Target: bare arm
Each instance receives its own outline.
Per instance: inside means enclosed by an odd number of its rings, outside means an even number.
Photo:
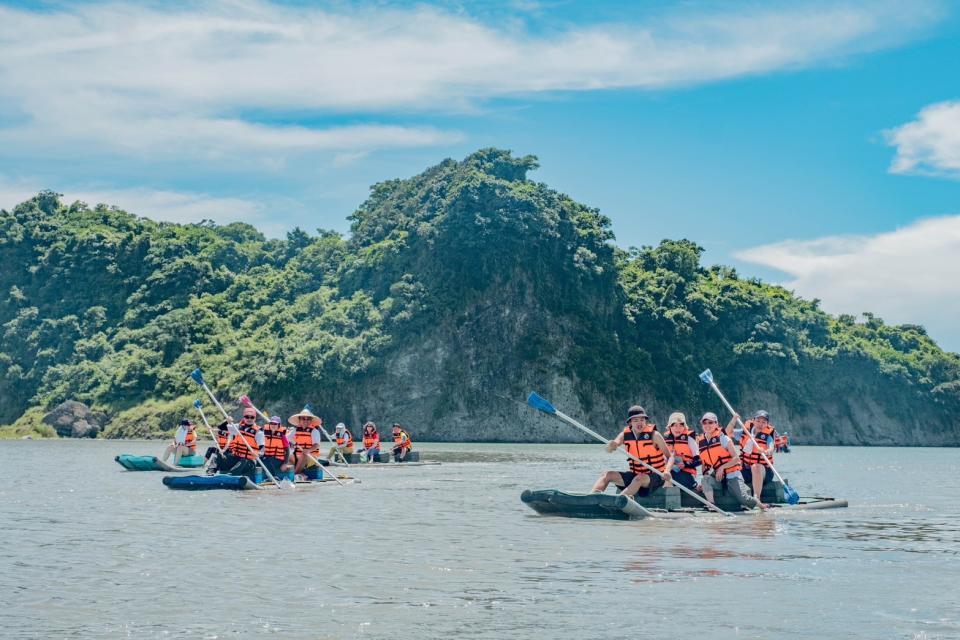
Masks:
[[[606,447],[606,451],[610,453],[614,452],[618,448],[623,445],[623,440],[624,434],[622,430],[614,439],[607,442]]]

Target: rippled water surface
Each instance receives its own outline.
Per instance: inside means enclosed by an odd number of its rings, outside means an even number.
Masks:
[[[160,472],[125,472],[112,460],[117,453],[156,454],[163,448],[159,442],[74,441],[0,442],[0,460],[9,480],[0,489],[0,637],[9,638],[525,638],[960,638],[960,451],[953,449],[796,448],[777,464],[800,494],[848,498],[849,509],[787,513],[752,518],[625,522],[538,517],[518,500],[525,487],[586,491],[602,469],[623,467],[619,456],[605,454],[599,446],[475,445],[420,445],[423,456],[443,461],[442,466],[356,470],[361,484],[342,488],[328,485],[289,492],[177,492],[162,486]]]

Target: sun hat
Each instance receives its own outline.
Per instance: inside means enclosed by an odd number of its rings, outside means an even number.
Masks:
[[[716,414],[712,412],[707,412],[701,417],[700,421],[701,423],[705,420],[710,420],[715,422],[719,422],[718,418]]]
[[[669,415],[667,424],[670,426],[676,423],[686,424],[686,420],[684,414],[680,412],[675,412]]]
[[[296,427],[300,425],[299,419],[305,417],[310,418],[310,427],[319,427],[322,423],[320,418],[312,413],[309,407],[305,407],[302,411],[289,417],[288,422]]]
[[[630,420],[635,417],[648,417],[647,413],[643,407],[639,405],[634,405],[628,409],[626,422],[629,423]]]

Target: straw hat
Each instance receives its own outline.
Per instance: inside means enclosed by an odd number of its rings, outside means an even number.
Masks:
[[[305,407],[302,411],[289,417],[288,421],[292,426],[300,426],[300,418],[307,417],[311,418],[310,425],[312,427],[319,427],[322,423],[321,419],[310,411],[309,407]]]

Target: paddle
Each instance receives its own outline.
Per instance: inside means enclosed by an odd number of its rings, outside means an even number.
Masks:
[[[200,368],[196,368],[189,376],[202,387],[227,420],[232,422],[232,418],[227,413],[209,388],[203,378]],[[253,456],[255,460],[261,467],[267,475],[270,480],[279,488],[284,488],[272,474],[263,462],[257,452],[251,447],[249,443],[243,435],[238,433],[235,437],[240,437],[243,442]]]
[[[713,375],[709,368],[698,375],[702,382],[709,385],[714,391],[731,414],[737,416],[737,421],[744,433],[747,433],[754,446],[771,469],[784,488],[784,495],[787,502],[792,505],[799,503],[800,497],[786,482],[763,451],[751,432],[745,426],[737,413],[719,389],[714,380]]]
[[[601,442],[606,444],[609,440],[559,411],[548,401],[534,392],[530,392],[526,402],[532,407],[559,419],[591,436]],[[677,487],[712,510],[729,517],[736,517],[725,511],[678,483],[673,483]],[[618,449],[647,469],[662,478],[666,479],[666,475],[633,455],[625,447],[621,446]]]
[[[268,416],[255,406],[247,395],[242,395],[239,399],[242,405],[252,408],[261,416],[265,419],[269,420]],[[321,478],[325,471],[319,461],[311,455],[305,450],[302,452],[313,462],[320,468]],[[332,471],[329,475],[341,486],[345,486],[345,484],[339,480]]]
[[[211,426],[208,421],[202,408],[202,402],[198,399],[194,401],[193,405],[198,411],[212,438],[214,443],[222,458],[226,456],[222,448],[220,447],[219,442]]]
[[[330,434],[326,432],[321,422],[321,424],[317,427],[321,432],[334,447],[344,466],[349,467],[352,465],[348,462],[337,444]],[[305,409],[312,412],[312,405],[308,403],[305,405]]]

